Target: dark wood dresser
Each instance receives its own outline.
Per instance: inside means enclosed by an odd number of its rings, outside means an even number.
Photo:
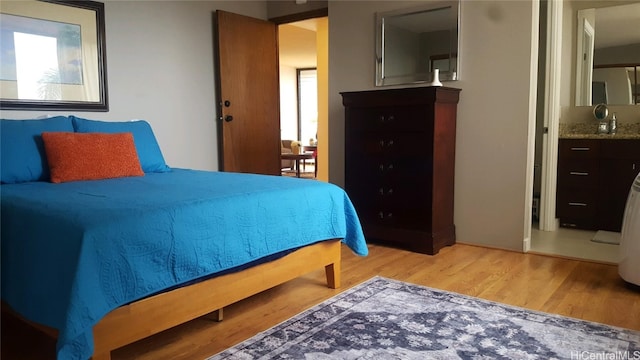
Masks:
[[[640,139],[559,139],[556,213],[562,227],[620,232],[627,199],[631,185],[640,170]]]
[[[435,255],[442,247],[455,244],[454,207],[454,180],[456,117],[460,89],[444,87],[417,87],[415,88],[393,89],[341,93],[345,110],[345,189],[355,206],[368,241],[384,243],[417,252]]]

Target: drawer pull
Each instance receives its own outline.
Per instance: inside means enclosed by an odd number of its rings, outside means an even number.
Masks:
[[[587,172],[577,172],[573,171],[569,173],[571,174],[570,175],[587,176],[590,174]]]
[[[390,147],[394,145],[394,141],[392,140],[390,140],[386,142],[384,140],[380,140],[379,143],[380,147],[384,148],[385,147]]]
[[[384,196],[385,194],[384,188],[379,188],[378,193],[379,191],[379,194]],[[392,195],[393,193],[393,189],[391,188],[386,191],[386,195]]]
[[[392,170],[394,169],[394,165],[393,164],[389,164],[386,168],[386,170],[384,164],[379,164],[379,170],[382,171],[388,170]]]
[[[588,147],[571,147],[571,151],[590,151],[590,148]]]
[[[393,217],[393,213],[390,212],[386,214],[386,217],[385,214],[384,215],[383,211],[379,211],[378,216],[380,219],[391,218]]]
[[[384,124],[384,123],[393,121],[394,120],[394,116],[392,115],[385,117],[384,115],[380,115],[379,120],[381,121],[379,122]]]
[[[571,206],[578,206],[585,207],[589,204],[577,202],[569,202],[568,204]]]

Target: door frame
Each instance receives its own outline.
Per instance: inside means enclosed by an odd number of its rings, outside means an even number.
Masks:
[[[293,14],[277,17],[267,19],[277,25],[280,25],[298,21],[306,20],[314,18],[324,17],[328,17],[328,7],[322,8]]]
[[[543,149],[541,175],[541,195],[539,225],[541,231],[556,231],[558,227],[558,221],[556,217],[556,210],[557,166],[560,107],[561,73],[562,35],[563,0],[548,1],[547,18],[547,48],[545,78],[545,89],[544,126],[547,130],[543,137]]]
[[[329,147],[330,140],[328,137],[330,131],[326,130],[326,135],[327,138],[318,144],[316,162],[315,160],[316,172],[316,179],[329,182]],[[269,21],[274,22],[277,26],[289,23],[317,18],[328,18],[328,7],[321,8],[278,17],[270,18]],[[325,133],[321,128],[323,126],[327,129],[329,128],[328,118],[323,121],[321,116],[319,116],[318,123],[318,137]],[[318,102],[319,111],[320,113],[320,106],[324,106],[321,97]],[[326,97],[328,97],[328,87],[327,89]],[[328,104],[325,105],[328,112]],[[321,164],[320,169],[318,169],[320,162]]]

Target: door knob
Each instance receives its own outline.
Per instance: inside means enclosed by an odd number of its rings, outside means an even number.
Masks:
[[[227,122],[229,122],[233,120],[233,116],[231,115],[226,115],[224,119]]]

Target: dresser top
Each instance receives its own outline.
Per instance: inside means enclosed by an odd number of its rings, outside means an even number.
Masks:
[[[388,106],[411,105],[427,104],[436,102],[439,103],[457,103],[461,89],[448,87],[435,87],[431,86],[427,87],[392,88],[380,89],[361,91],[341,92],[343,99],[343,105],[348,106]]]

